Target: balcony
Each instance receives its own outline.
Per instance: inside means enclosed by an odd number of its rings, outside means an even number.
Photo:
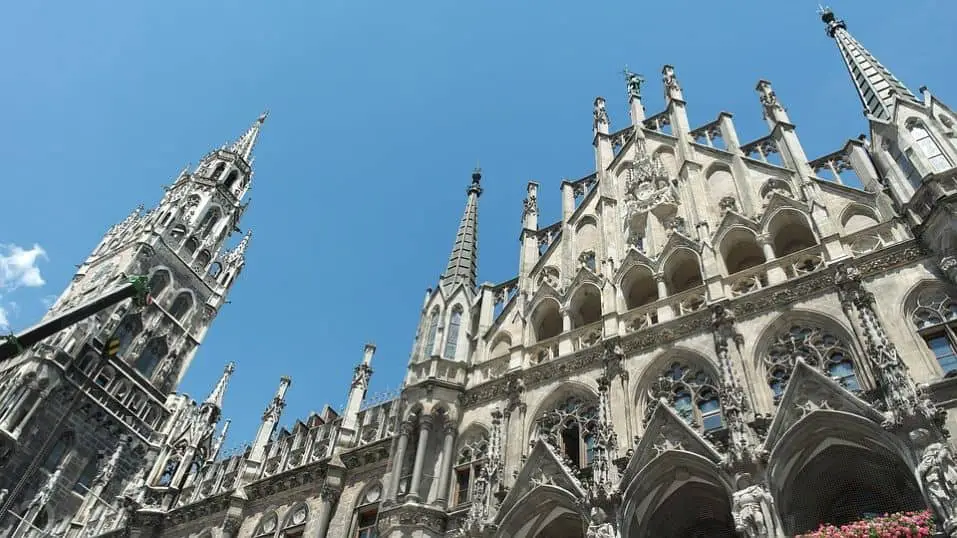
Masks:
[[[738,297],[818,271],[825,266],[823,245],[815,245],[808,248],[776,259],[771,261],[733,274],[725,278],[725,294],[730,297]]]

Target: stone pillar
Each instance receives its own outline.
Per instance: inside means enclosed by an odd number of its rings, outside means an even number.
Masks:
[[[668,291],[664,275],[659,273],[654,276],[657,286],[658,301],[668,296]],[[673,308],[669,305],[660,306],[657,311],[659,323],[664,322],[674,318],[675,317]]]
[[[419,491],[428,444],[429,434],[432,428],[433,416],[427,415],[420,418],[419,429],[419,436],[410,487],[409,488],[408,497],[417,501],[420,497]]]
[[[313,538],[326,538],[326,536],[333,513],[333,503],[339,496],[339,491],[324,484],[320,493],[320,507],[318,515],[318,523]]]
[[[412,430],[412,423],[408,421],[403,421],[399,427],[400,434],[398,440],[395,456],[393,462],[392,477],[389,484],[389,489],[386,494],[386,499],[393,502],[397,497],[400,483],[409,440]]]
[[[448,493],[450,477],[452,472],[454,443],[457,429],[457,425],[447,418],[443,429],[444,434],[442,458],[442,467],[438,487],[437,497],[435,503],[438,506],[444,508],[448,499]]]
[[[771,262],[777,259],[770,237],[766,234],[762,234],[757,237],[758,242],[761,247],[767,263]],[[774,285],[783,282],[787,280],[787,276],[783,268],[779,267],[774,267],[767,270],[768,285]]]

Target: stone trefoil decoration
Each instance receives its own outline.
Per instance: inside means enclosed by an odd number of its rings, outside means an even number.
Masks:
[[[859,330],[863,333],[868,357],[874,370],[878,387],[886,408],[884,426],[889,429],[905,428],[909,431],[919,427],[929,428],[941,437],[947,435],[943,428],[944,413],[931,402],[914,383],[894,344],[889,341],[885,330],[875,311],[875,300],[873,294],[864,289],[860,272],[855,268],[846,264],[838,267],[835,279],[843,307],[849,318],[853,319],[856,311]]]

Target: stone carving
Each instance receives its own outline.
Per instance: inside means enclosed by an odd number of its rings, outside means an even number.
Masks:
[[[749,474],[743,473],[738,480],[738,490],[732,496],[732,514],[736,530],[748,538],[783,538],[784,534],[778,526],[775,514],[773,498],[767,488],[762,484],[753,483]]]
[[[951,283],[957,285],[957,257],[953,256],[944,256],[940,261],[938,265],[945,276],[949,279]]]
[[[617,538],[618,535],[613,525],[609,520],[608,515],[600,508],[594,507],[591,511],[589,522],[586,532],[586,538]]]
[[[957,465],[953,452],[946,442],[941,440],[934,440],[929,431],[921,428],[911,432],[909,436],[917,447],[922,447],[921,458],[916,471],[917,477],[926,498],[938,519],[942,522],[948,536],[957,536]]]
[[[669,65],[664,65],[662,72],[662,80],[665,86],[666,96],[672,99],[681,99],[681,89],[676,77],[675,72],[673,67]]]
[[[368,387],[372,372],[372,368],[367,364],[361,362],[354,370],[354,374],[351,386],[354,388],[360,388],[364,390]]]
[[[733,196],[724,196],[719,202],[718,206],[720,210],[722,217],[729,212],[738,212],[737,201]]]
[[[759,99],[763,107],[764,118],[773,117],[773,112],[776,110],[784,111],[783,107],[779,102],[769,82],[765,81],[761,81],[758,85],[757,89],[759,93]]]
[[[606,129],[609,124],[609,120],[606,109],[605,100],[603,97],[597,97],[594,102],[594,108],[593,112],[594,120],[594,128],[599,129],[603,125]]]
[[[629,100],[637,99],[641,99],[640,89],[641,91],[641,86],[644,80],[640,75],[630,72],[626,68],[624,72]]]
[[[539,213],[536,190],[534,185],[529,185],[527,197],[523,200],[523,211],[522,216],[523,220],[530,215],[538,215]]]

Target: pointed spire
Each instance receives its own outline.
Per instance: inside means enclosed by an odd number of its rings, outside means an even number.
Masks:
[[[481,184],[481,169],[477,167],[472,174],[472,182],[467,191],[467,203],[457,233],[455,241],[446,270],[439,279],[443,288],[450,289],[459,284],[463,284],[470,289],[474,289],[476,284],[478,247],[477,240],[478,198],[482,192]]]
[[[865,108],[865,114],[881,119],[888,120],[892,117],[896,95],[913,100],[917,100],[907,87],[886,68],[848,32],[844,21],[837,18],[833,11],[826,7],[821,7],[819,12],[826,27],[827,36],[834,38],[860,98]]]
[[[235,142],[231,146],[228,150],[244,158],[248,164],[251,160],[251,155],[263,124],[268,116],[268,110],[261,114],[250,128]]]
[[[221,410],[223,406],[223,401],[228,382],[235,369],[235,363],[231,361],[227,364],[221,377],[212,391],[207,398],[204,403],[215,407]]]
[[[226,252],[223,258],[225,263],[241,265],[245,260],[245,254],[252,235],[252,229],[250,228],[239,243],[238,243],[236,247]]]

